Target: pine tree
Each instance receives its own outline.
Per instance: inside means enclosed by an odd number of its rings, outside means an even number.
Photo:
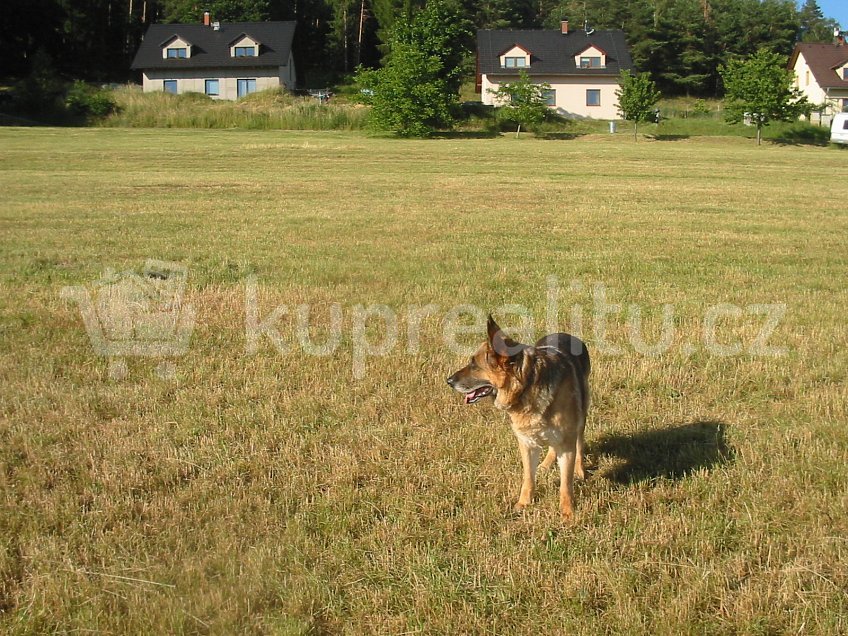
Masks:
[[[831,42],[834,30],[839,26],[836,20],[824,17],[823,13],[816,0],[806,0],[799,12],[799,17],[801,32],[801,39],[805,42]]]

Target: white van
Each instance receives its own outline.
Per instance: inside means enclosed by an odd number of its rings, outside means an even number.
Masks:
[[[831,132],[830,141],[833,143],[848,144],[848,112],[842,112],[834,115],[831,126]]]

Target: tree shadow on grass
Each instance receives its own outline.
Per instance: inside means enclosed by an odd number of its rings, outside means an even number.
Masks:
[[[656,141],[661,141],[665,142],[678,141],[686,140],[692,138],[687,134],[657,134],[652,137]]]
[[[492,139],[500,136],[499,131],[438,131],[430,135],[430,139]]]
[[[543,133],[536,136],[545,140],[571,140],[576,139],[583,136],[588,133],[576,132],[551,132],[547,133]]]
[[[613,469],[605,474],[611,481],[622,484],[629,484],[661,478],[678,480],[700,469],[707,469],[732,461],[734,456],[732,448],[727,444],[725,434],[727,426],[724,422],[709,420],[697,420],[690,423],[630,434],[618,434],[604,435],[590,446],[594,454],[614,456],[624,461],[615,464]]]
[[[776,145],[787,146],[827,146],[830,141],[830,127],[800,126],[795,125],[779,131],[773,138],[767,140]]]
[[[774,145],[781,146],[811,146],[826,147],[829,145],[829,141],[812,140],[810,139],[798,138],[791,136],[785,136],[783,137],[764,140]]]

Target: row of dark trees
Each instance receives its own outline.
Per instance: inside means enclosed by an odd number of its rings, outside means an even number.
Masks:
[[[26,0],[0,0],[0,76],[15,78],[26,76],[37,65],[52,65],[62,76],[99,81],[120,81],[129,78],[129,63],[148,24],[155,22],[199,22],[205,9],[219,21],[298,20],[295,48],[300,67],[343,73],[359,65],[377,66],[386,51],[382,43],[399,16],[406,19],[422,5],[424,0]],[[650,72],[664,92],[712,95],[720,91],[718,68],[735,55],[749,55],[763,47],[786,56],[796,41],[831,41],[836,22],[823,16],[816,0],[807,0],[800,9],[793,0],[454,0],[461,15],[477,28],[557,28],[561,18],[569,18],[573,27],[620,28],[627,34],[637,68]]]

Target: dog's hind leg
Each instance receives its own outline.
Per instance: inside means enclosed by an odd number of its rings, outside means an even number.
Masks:
[[[540,466],[541,469],[549,469],[553,464],[556,460],[556,453],[553,447],[550,447],[547,454],[542,462]]]
[[[557,459],[560,469],[560,507],[563,520],[568,521],[572,519],[574,512],[574,479],[576,456],[576,437],[569,436],[557,450]]]
[[[584,437],[585,419],[579,426],[576,442],[575,465],[574,473],[578,479],[586,479],[586,474],[584,464],[584,448],[585,444]]]
[[[581,403],[578,415],[579,420],[577,430],[575,469],[575,475],[580,479],[586,479],[586,474],[584,463],[585,457],[584,450],[585,446],[584,433],[588,411],[591,401],[591,396],[588,383],[584,378],[582,385],[582,396]]]

